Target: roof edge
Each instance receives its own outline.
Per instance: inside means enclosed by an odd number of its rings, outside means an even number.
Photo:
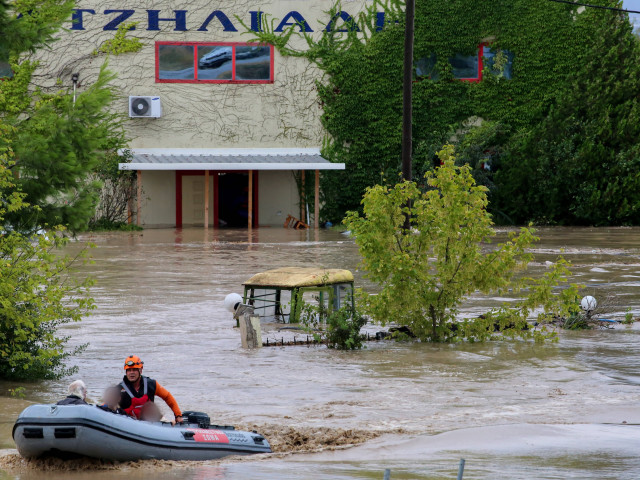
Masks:
[[[198,163],[120,163],[118,165],[119,170],[175,171],[189,171],[196,170],[225,171],[270,170],[290,171],[288,170],[345,170],[345,163],[332,163],[327,161],[320,163],[279,163],[275,162],[271,163],[244,163],[240,162],[228,163],[210,163],[206,162]]]
[[[135,148],[127,149],[131,154],[162,155],[185,156],[241,156],[246,155],[277,156],[310,155],[320,155],[320,147],[302,148],[263,148],[258,148]],[[122,155],[125,149],[119,149],[117,154]]]

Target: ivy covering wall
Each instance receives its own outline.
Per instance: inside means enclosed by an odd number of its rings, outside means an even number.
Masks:
[[[522,161],[521,155],[509,156],[511,141],[540,123],[550,110],[571,91],[576,72],[583,72],[595,40],[618,28],[601,20],[614,18],[629,23],[619,13],[539,0],[416,0],[415,60],[428,59],[436,62],[437,80],[416,77],[414,85],[414,178],[418,178],[434,165],[434,153],[447,141],[462,144],[469,134],[477,144],[474,168],[492,160],[492,172],[485,175],[493,190],[500,190],[499,177],[493,175],[503,161]],[[347,170],[322,174],[322,189],[324,197],[323,219],[339,221],[346,211],[359,208],[365,187],[383,182],[394,182],[399,178],[401,145],[402,75],[404,24],[403,4],[399,0],[374,1],[367,13],[350,22],[338,4],[330,14],[337,19],[331,30],[318,37],[307,36],[297,26],[281,35],[269,30],[269,21],[263,22],[263,31],[255,34],[260,40],[275,44],[284,55],[302,56],[317,64],[325,75],[318,82],[318,99],[323,109],[322,121],[328,135],[322,152],[327,159],[346,163]],[[482,82],[455,80],[450,59],[457,54],[473,55],[484,42],[503,60],[484,67]],[[495,218],[524,222],[534,218],[519,214],[503,195],[499,208],[505,210]],[[289,48],[291,34],[306,36],[308,48],[298,51]],[[512,57],[511,80],[504,73],[504,59]],[[619,3],[612,0],[593,0],[592,4],[614,6]],[[381,10],[385,12],[385,28],[378,31]],[[516,174],[502,178],[517,183]],[[468,137],[465,148],[474,151]],[[629,39],[631,29],[621,36]],[[571,108],[566,108],[564,115],[571,115]],[[483,128],[490,137],[483,138]],[[562,219],[570,223],[570,216]]]

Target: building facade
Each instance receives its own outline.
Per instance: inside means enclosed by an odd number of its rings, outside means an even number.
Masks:
[[[296,178],[304,174],[317,178],[324,169],[344,169],[344,165],[327,162],[319,155],[324,133],[319,120],[321,112],[314,90],[320,72],[302,58],[281,56],[272,46],[252,43],[250,29],[259,29],[265,20],[279,33],[292,25],[301,25],[314,35],[320,35],[324,28],[339,28],[340,22],[358,14],[369,2],[363,0],[344,3],[342,12],[333,20],[327,12],[334,2],[323,0],[284,0],[253,2],[232,1],[213,4],[204,1],[140,2],[133,4],[119,0],[80,0],[67,27],[51,50],[41,53],[41,66],[34,78],[43,87],[54,87],[57,81],[71,85],[73,75],[77,74],[77,88],[81,90],[94,82],[106,56],[98,52],[101,45],[113,37],[119,27],[135,21],[134,29],[126,35],[139,38],[143,45],[138,52],[109,56],[109,69],[118,74],[114,84],[122,94],[112,108],[129,116],[126,127],[131,149],[130,161],[120,167],[138,171],[139,195],[137,223],[147,226],[235,226],[282,225],[288,214],[300,218],[301,204]],[[303,39],[292,37],[292,45],[302,49],[306,44]],[[315,206],[311,204],[311,224],[316,221]]]

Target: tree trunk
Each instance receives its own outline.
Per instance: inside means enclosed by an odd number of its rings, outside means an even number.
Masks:
[[[437,318],[435,309],[433,305],[430,305],[429,308],[430,316],[432,320],[432,341],[436,341],[439,340],[437,334]]]

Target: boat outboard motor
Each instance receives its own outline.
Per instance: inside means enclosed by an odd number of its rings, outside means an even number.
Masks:
[[[193,424],[197,424],[199,428],[208,428],[210,425],[210,418],[207,414],[203,412],[189,411],[184,411],[182,417],[187,419],[187,423]]]

